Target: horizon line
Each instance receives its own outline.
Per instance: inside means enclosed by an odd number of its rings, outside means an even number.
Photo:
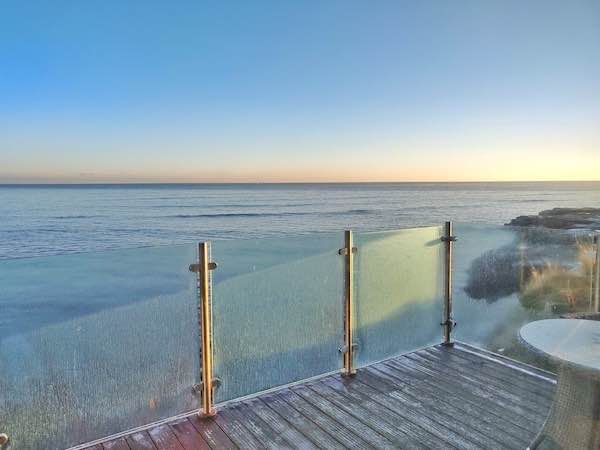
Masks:
[[[406,184],[471,184],[502,183],[506,184],[517,183],[600,183],[600,179],[570,180],[552,180],[547,180],[452,180],[406,181],[408,180],[396,181],[196,181],[190,182],[176,181],[172,182],[164,181],[120,181],[94,182],[90,181],[36,182],[10,182],[6,183],[0,182],[0,186],[38,186],[99,185],[237,185],[276,185],[295,184],[299,185],[304,184]]]

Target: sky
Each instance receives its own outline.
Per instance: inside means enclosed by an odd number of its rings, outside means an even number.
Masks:
[[[522,0],[264,1],[63,1],[5,0],[0,3],[0,183],[71,182],[239,182],[600,180],[600,2],[596,0]]]

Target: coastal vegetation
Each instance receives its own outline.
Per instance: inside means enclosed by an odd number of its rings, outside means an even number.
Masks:
[[[592,287],[594,271],[595,252],[590,236],[560,232],[549,233],[548,230],[534,228],[518,233],[518,239],[509,245],[496,249],[487,251],[473,261],[469,270],[469,279],[464,291],[472,298],[489,302],[494,302],[511,295],[516,294],[524,308],[560,314],[564,313],[589,311],[592,305]]]
[[[518,336],[520,327],[530,321],[548,318],[557,318],[575,314],[588,314],[596,309],[593,295],[594,289],[596,250],[593,237],[600,225],[600,210],[592,208],[554,208],[533,216],[521,216],[511,221],[505,228],[515,234],[512,241],[484,251],[472,260],[466,271],[466,281],[462,290],[472,301],[481,302],[492,311],[493,305],[513,304],[510,315],[482,338],[481,345],[520,360],[550,369],[554,369],[544,358],[540,358],[522,344]]]

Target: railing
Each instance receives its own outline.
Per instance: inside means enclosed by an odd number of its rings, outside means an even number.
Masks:
[[[0,261],[0,433],[8,434],[11,449],[60,449],[195,408],[198,402],[190,388],[199,380],[199,351],[196,284],[187,267],[197,254],[194,246],[176,246]]]
[[[530,355],[520,348],[516,338],[519,327],[530,320],[573,312],[599,310],[598,245],[584,234],[458,224],[453,231],[450,223],[442,226],[369,233],[353,232],[257,240],[219,241],[194,245],[0,261],[0,435],[5,432],[14,449],[62,448],[198,409],[205,415],[215,414],[219,404],[322,374],[340,372],[350,376],[358,368],[418,348],[459,339],[530,362]],[[453,257],[454,231],[459,238]]]
[[[203,415],[214,415],[214,405],[304,379],[340,370],[348,376],[357,368],[394,355],[401,351],[440,341],[439,326],[423,327],[417,323],[431,320],[431,313],[443,319],[446,253],[450,245],[443,242],[443,226],[388,232],[339,234],[258,241],[218,241],[213,243],[210,262],[217,270],[213,272],[204,255],[210,244],[202,243],[199,261],[191,267],[198,275],[202,316],[203,370]],[[275,261],[265,262],[264,254],[275,255]]]
[[[455,224],[455,230],[461,241],[456,247],[454,262],[454,315],[458,324],[454,334],[456,339],[550,370],[554,370],[547,359],[539,358],[519,342],[518,335],[519,329],[528,322],[549,318],[586,316],[600,311],[599,278],[600,271],[598,237],[585,230],[551,230],[543,228],[525,228],[468,224]]]

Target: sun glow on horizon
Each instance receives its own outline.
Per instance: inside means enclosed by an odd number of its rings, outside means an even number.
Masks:
[[[33,8],[19,1],[8,0],[0,24],[0,183],[251,182],[496,181],[600,180],[600,3],[591,0],[475,3],[467,1],[449,4],[434,1],[381,3],[377,8],[361,2],[336,1],[311,6],[278,2],[207,6],[197,2],[177,7],[123,1],[112,3],[110,8],[90,4],[83,9],[61,0]]]

